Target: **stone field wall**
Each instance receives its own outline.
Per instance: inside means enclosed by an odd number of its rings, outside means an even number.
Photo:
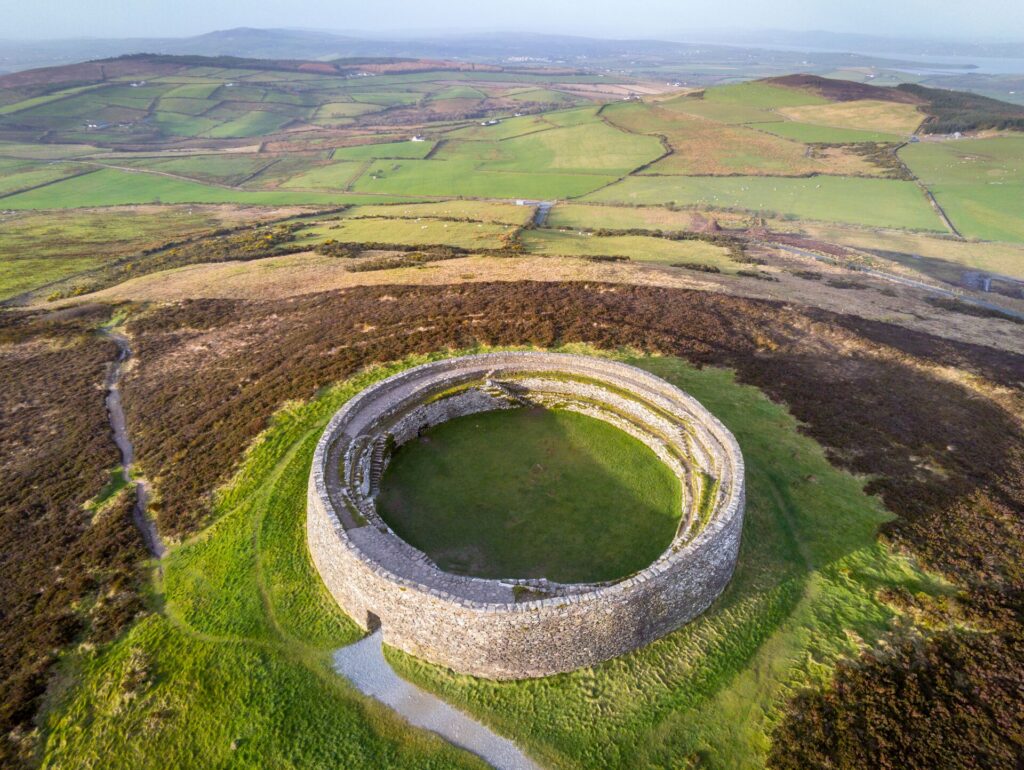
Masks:
[[[693,398],[651,374],[625,364],[591,357],[537,352],[518,352],[459,357],[418,366],[375,384],[348,402],[331,420],[316,449],[308,485],[307,534],[311,556],[326,585],[341,607],[366,629],[380,624],[385,642],[418,657],[470,675],[500,679],[538,677],[587,666],[633,650],[687,623],[710,606],[731,578],[739,548],[745,500],[743,459],[733,436]],[[467,414],[532,404],[574,410],[608,421],[645,442],[679,477],[684,489],[681,523],[673,542],[651,566],[615,582],[599,584],[559,584],[542,580],[487,580],[442,572],[425,554],[398,538],[377,514],[373,500],[391,448],[415,437],[422,429]]]

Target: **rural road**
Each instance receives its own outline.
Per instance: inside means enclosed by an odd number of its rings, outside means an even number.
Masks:
[[[118,346],[118,356],[107,377],[106,384],[106,405],[110,424],[115,442],[121,454],[122,476],[127,485],[133,484],[131,468],[134,458],[134,450],[126,431],[126,420],[121,400],[120,382],[126,363],[132,354],[128,338],[118,332],[105,328],[101,331]],[[136,501],[133,511],[133,519],[143,538],[150,554],[158,559],[164,556],[166,548],[157,531],[154,522],[149,519],[146,513],[148,494],[147,482],[141,479],[135,481],[136,493]]]
[[[363,693],[391,708],[413,725],[436,733],[451,743],[475,754],[499,770],[541,770],[513,742],[496,734],[480,723],[431,694],[424,691],[399,677],[383,657],[381,630],[379,630],[351,645],[336,650],[333,656],[333,666],[335,671],[349,680]]]

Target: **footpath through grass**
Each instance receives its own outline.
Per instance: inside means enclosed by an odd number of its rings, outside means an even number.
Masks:
[[[156,610],[108,648],[81,651],[65,662],[64,690],[55,692],[43,726],[44,768],[174,768],[185,767],[420,768],[481,767],[479,760],[403,723],[378,704],[365,699],[329,670],[329,651],[359,637],[359,631],[332,602],[311,565],[305,545],[305,498],[309,463],[320,432],[339,405],[373,381],[428,359],[420,356],[371,370],[325,391],[310,403],[287,405],[249,451],[233,481],[218,495],[217,521],[194,540],[173,549],[163,563],[164,579],[154,600]],[[876,528],[887,515],[876,500],[863,495],[861,481],[830,467],[816,443],[798,433],[794,419],[754,388],[737,385],[728,370],[696,369],[674,358],[641,358],[634,362],[693,393],[735,433],[745,454],[749,495],[742,548],[735,578],[721,599],[697,622],[639,651],[591,669],[529,682],[497,683],[457,676],[392,651],[387,654],[402,673],[496,727],[549,767],[680,767],[701,762],[703,767],[751,767],[763,764],[770,730],[786,697],[802,684],[826,680],[836,659],[875,641],[894,619],[893,611],[879,599],[880,589],[902,585],[915,592],[942,589],[876,540]]]
[[[444,570],[488,578],[546,578],[559,582],[596,582],[623,577],[650,564],[670,543],[680,520],[681,492],[679,481],[648,447],[634,437],[601,420],[564,410],[516,409],[460,417],[429,430],[419,439],[399,448],[384,476],[379,503],[381,515],[403,539],[429,554]]]

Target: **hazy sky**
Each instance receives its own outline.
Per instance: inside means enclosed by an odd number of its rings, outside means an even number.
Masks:
[[[425,0],[361,0],[125,0],[0,0],[0,38],[109,37],[166,37],[190,35],[238,26],[363,30],[372,32],[518,30],[616,37],[638,36],[667,37],[689,30],[713,28],[824,30],[911,37],[956,37],[981,36],[1024,40],[1024,1],[1020,0],[681,0]]]

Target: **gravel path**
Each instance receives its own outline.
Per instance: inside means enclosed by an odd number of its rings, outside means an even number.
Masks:
[[[111,428],[115,442],[120,452],[122,461],[122,475],[126,484],[131,485],[134,481],[136,488],[136,502],[133,512],[133,519],[140,532],[151,555],[160,560],[165,554],[167,549],[161,539],[154,523],[148,516],[146,511],[149,490],[146,480],[133,478],[132,467],[134,460],[134,450],[126,430],[126,420],[121,401],[120,381],[126,363],[132,354],[128,338],[118,332],[106,328],[101,331],[118,345],[118,357],[114,365],[109,371],[106,383],[106,404]]]
[[[400,678],[383,657],[381,632],[379,630],[359,641],[335,651],[333,660],[335,671],[349,680],[362,692],[388,706],[414,726],[435,732],[448,741],[477,755],[499,770],[540,770],[539,766],[526,757],[511,741],[496,734],[480,723],[436,697]]]

